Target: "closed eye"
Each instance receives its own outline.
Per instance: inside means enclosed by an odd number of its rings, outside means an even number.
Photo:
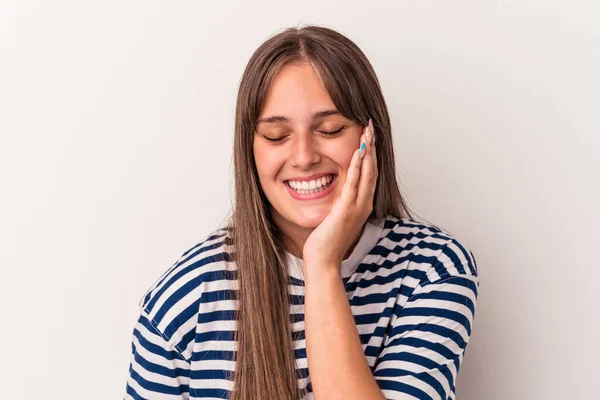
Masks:
[[[340,132],[344,129],[346,128],[346,126],[342,126],[341,128],[335,131],[318,131],[320,132],[327,135],[332,135],[336,134]]]
[[[264,135],[262,136],[269,141],[274,142],[278,142],[284,139],[285,137],[274,138],[270,138]]]
[[[322,133],[326,135],[334,135],[341,132],[341,131],[347,127],[348,126],[343,126],[337,130],[333,131],[317,131],[321,133]],[[262,135],[264,138],[271,142],[278,142],[283,140],[286,136],[281,137],[277,138],[270,138],[264,135]]]

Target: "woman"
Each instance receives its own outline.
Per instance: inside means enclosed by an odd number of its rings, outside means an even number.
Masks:
[[[324,27],[308,26],[288,29],[264,42],[253,54],[240,81],[235,120],[235,204],[230,222],[187,251],[148,291],[140,302],[141,314],[134,331],[130,372],[125,398],[141,399],[374,399],[454,399],[456,376],[470,337],[478,286],[474,255],[458,240],[430,223],[417,222],[410,213],[396,182],[390,119],[375,72],[361,50],[345,36]]]

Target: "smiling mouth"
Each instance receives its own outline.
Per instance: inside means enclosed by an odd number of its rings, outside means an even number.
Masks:
[[[333,182],[336,176],[335,174],[330,174],[314,180],[308,181],[295,181],[291,180],[285,181],[285,184],[295,192],[301,195],[307,195],[322,192],[326,190]]]

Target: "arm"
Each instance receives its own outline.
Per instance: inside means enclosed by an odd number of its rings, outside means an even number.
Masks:
[[[373,376],[367,363],[341,276],[341,263],[355,236],[367,220],[373,209],[373,200],[377,179],[377,166],[373,134],[373,125],[370,119],[368,125],[364,127],[360,140],[360,146],[353,154],[341,195],[334,204],[330,213],[309,236],[303,247],[305,278],[305,330],[308,366],[314,393],[316,400],[385,400]]]
[[[340,268],[329,268],[325,270],[314,270],[314,277],[311,273],[311,268],[307,266],[305,281],[305,332],[308,364],[315,400],[350,400],[354,399],[367,400],[386,400],[375,380],[367,363],[341,276],[338,272]]]
[[[172,346],[155,327],[143,311],[134,329],[132,343],[132,354],[124,399],[130,400],[135,399],[185,400],[189,398],[189,377],[190,365],[177,349]]]

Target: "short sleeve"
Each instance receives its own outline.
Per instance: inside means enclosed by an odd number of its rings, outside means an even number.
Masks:
[[[142,311],[133,331],[132,344],[132,352],[124,400],[136,400],[140,399],[149,400],[178,400],[189,399],[189,382],[190,364],[177,349],[173,348],[155,326],[146,314]]]
[[[451,400],[455,399],[455,382],[471,333],[477,299],[479,283],[472,253],[464,251],[462,259],[465,265],[448,265],[459,263],[459,257],[443,257],[446,268],[431,273],[439,279],[432,282],[427,278],[420,282],[403,306],[397,312],[374,368],[373,374],[386,399],[418,399]],[[445,271],[462,271],[453,275],[448,275]]]

